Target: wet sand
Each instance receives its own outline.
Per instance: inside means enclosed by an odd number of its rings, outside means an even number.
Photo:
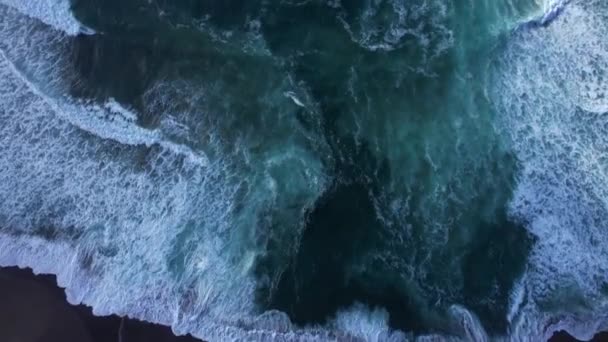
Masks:
[[[576,339],[575,339],[565,332],[561,331],[554,334],[549,341],[550,342],[563,342],[580,341]],[[591,341],[596,342],[608,342],[608,332],[601,332],[597,334],[596,335]]]
[[[168,327],[115,316],[98,317],[93,315],[90,308],[82,305],[74,306],[69,304],[66,300],[64,291],[56,285],[56,277],[49,275],[35,275],[29,270],[23,270],[16,268],[0,268],[0,342],[7,342],[188,342],[201,342],[201,340],[188,336],[175,336]]]

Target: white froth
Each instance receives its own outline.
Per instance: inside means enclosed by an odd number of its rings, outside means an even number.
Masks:
[[[237,294],[250,291],[246,280],[232,283],[240,274],[231,275],[233,268],[225,262],[226,241],[213,233],[227,223],[234,188],[223,180],[221,164],[215,164],[211,167],[192,162],[168,149],[145,150],[88,136],[78,127],[63,119],[46,100],[34,92],[15,74],[4,56],[0,56],[1,89],[0,134],[1,149],[0,192],[0,226],[8,228],[15,237],[5,236],[10,245],[21,246],[8,255],[14,260],[3,259],[9,263],[32,266],[42,272],[51,272],[65,277],[64,273],[78,273],[78,280],[89,274],[88,281],[62,284],[70,289],[72,301],[88,303],[100,314],[127,314],[149,320],[177,326],[190,317],[179,316],[176,321],[166,314],[178,310],[180,315],[207,312],[212,316],[251,310],[249,302]],[[79,264],[75,261],[59,268],[34,262],[30,252],[39,248],[24,248],[29,243],[41,245],[42,241],[28,236],[39,227],[49,227],[60,238],[74,230],[78,237],[75,246],[65,242],[47,242],[47,246],[38,252],[51,254],[44,260],[64,260],[55,256],[57,247],[64,256],[78,255]],[[175,271],[167,263],[176,248],[188,248],[183,262],[195,264],[203,260],[214,260],[204,269],[182,265],[186,273]],[[175,232],[191,228],[190,246],[174,245]],[[177,276],[192,278],[191,288],[185,289],[172,279]],[[185,218],[193,219],[200,225],[189,228]],[[138,164],[129,157],[141,153],[143,158]],[[99,283],[92,282],[91,277],[100,277]],[[224,291],[235,286],[234,291]],[[65,248],[73,248],[70,254]]]
[[[75,35],[79,33],[85,33],[89,34],[93,32],[79,23],[74,17],[71,10],[69,0],[0,0],[1,4],[10,6],[18,10],[22,13],[30,17],[35,18],[49,25],[70,35]]]
[[[131,111],[123,107],[113,99],[108,100],[103,106],[65,98],[55,99],[43,93],[36,84],[30,81],[17,69],[13,63],[9,62],[4,52],[0,49],[0,56],[4,57],[7,62],[7,66],[28,88],[54,110],[55,114],[71,123],[71,124],[100,138],[111,140],[127,145],[141,145],[149,147],[159,145],[202,165],[206,165],[209,161],[202,151],[194,151],[186,146],[163,139],[163,134],[157,130],[148,130],[137,125],[137,116]]]
[[[5,7],[0,7],[0,15],[13,18],[0,23],[0,53],[15,76],[48,105],[59,116],[81,129],[101,138],[117,141],[122,144],[151,146],[158,145],[185,156],[191,160],[204,165],[209,162],[203,151],[195,151],[188,147],[165,139],[163,132],[138,126],[136,114],[113,99],[109,99],[102,105],[70,99],[64,95],[70,82],[75,82],[68,58],[70,37],[61,32],[50,30],[32,20],[28,20],[18,16],[11,10]],[[25,42],[22,37],[28,38]]]
[[[412,334],[407,334],[399,330],[394,330],[389,327],[389,314],[384,308],[372,308],[360,303],[356,303],[350,307],[339,311],[336,315],[329,323],[329,327],[334,331],[343,333],[347,336],[360,338],[364,341],[375,342],[396,342],[407,341],[428,342],[467,341],[482,342],[489,341],[488,337],[478,318],[471,312],[462,306],[454,305],[449,308],[449,313],[452,325],[460,329],[460,336],[451,335],[451,336],[432,334],[415,336]]]
[[[391,1],[369,1],[361,15],[353,20],[348,18],[345,14],[340,14],[339,19],[350,35],[352,40],[364,48],[373,51],[391,51],[413,42],[418,45],[423,52],[425,61],[441,54],[453,45],[453,33],[446,27],[445,22],[447,15],[447,5],[441,1],[425,0],[414,3],[405,1],[395,0]],[[329,5],[336,8],[340,8],[340,3],[330,1]],[[424,29],[425,24],[430,24],[433,29]]]
[[[351,334],[355,336],[359,336],[370,342],[385,341],[390,334],[390,330],[388,325],[389,315],[385,309],[377,308],[371,310],[367,307],[361,304],[354,304],[351,308],[338,312],[332,324],[333,328],[339,331],[343,331]]]
[[[485,331],[478,318],[471,312],[465,308],[461,306],[457,305],[450,306],[450,313],[457,322],[460,327],[464,330],[464,335],[468,341],[483,342],[489,341],[488,337]]]
[[[567,6],[560,9],[561,13],[544,27],[527,28],[515,32],[497,62],[497,76],[489,87],[506,132],[510,136],[522,167],[518,185],[511,206],[512,215],[528,224],[527,229],[539,239],[532,252],[529,266],[521,285],[525,287],[512,296],[513,339],[525,336],[547,339],[555,329],[566,329],[580,337],[589,337],[606,322],[603,313],[608,307],[603,288],[608,284],[608,232],[608,175],[608,84],[604,81],[608,71],[608,8],[603,1],[594,0],[553,3],[547,8],[555,12],[558,5]]]
[[[189,157],[185,152],[136,125],[136,115],[111,100],[104,105],[84,104],[64,97],[47,94],[53,84],[53,94],[64,89],[59,81],[51,77],[67,71],[60,54],[63,41],[70,38],[59,32],[48,30],[0,5],[0,166],[0,264],[32,267],[37,272],[57,274],[60,285],[65,286],[70,302],[91,305],[96,314],[120,314],[173,326],[176,331],[214,336],[215,331],[228,331],[235,328],[215,327],[217,321],[229,322],[252,311],[253,282],[234,265],[228,255],[230,238],[218,233],[227,229],[238,184],[229,181],[221,159],[211,165]],[[54,239],[36,237],[41,227]],[[187,234],[187,244],[177,238],[178,234]],[[206,268],[197,267],[202,260],[206,260]],[[36,82],[46,84],[43,89]]]
[[[125,120],[129,122],[136,122],[137,120],[137,115],[132,111],[124,107],[113,98],[111,98],[106,102],[104,107],[114,114],[119,115]]]

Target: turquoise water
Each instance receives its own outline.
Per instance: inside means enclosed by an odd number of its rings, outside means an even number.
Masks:
[[[607,45],[603,41],[608,10],[602,1],[536,2],[532,1],[336,0],[230,1],[90,0],[27,2],[0,0],[0,50],[2,129],[0,232],[2,264],[18,264],[59,275],[71,301],[91,304],[99,314],[116,313],[171,325],[175,331],[210,339],[398,340],[415,338],[537,340],[562,327],[583,338],[604,326],[607,252],[603,246],[606,217],[605,153]],[[51,260],[71,260],[68,267],[58,269]]]

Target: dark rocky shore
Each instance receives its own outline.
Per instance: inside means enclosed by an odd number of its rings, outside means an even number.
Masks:
[[[146,342],[202,342],[191,336],[175,336],[168,327],[127,318],[122,318],[114,315],[101,317],[93,316],[91,308],[83,305],[74,306],[67,303],[63,289],[57,286],[55,276],[49,275],[35,275],[28,269],[11,268],[0,268],[0,341],[9,342]],[[551,338],[550,342],[563,342],[578,341],[564,332],[558,332]],[[592,341],[608,341],[608,333],[599,333]]]

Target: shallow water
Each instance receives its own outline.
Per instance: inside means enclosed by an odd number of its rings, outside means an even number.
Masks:
[[[0,199],[0,264],[32,266],[36,271],[57,274],[71,301],[92,305],[96,313],[127,315],[172,326],[177,333],[191,333],[207,340],[245,339],[296,340],[403,340],[407,339],[522,340],[548,338],[556,329],[566,329],[583,339],[606,325],[606,217],[606,87],[603,74],[608,70],[607,7],[602,1],[487,1],[383,0],[233,1],[89,0],[26,2],[0,0]]]

